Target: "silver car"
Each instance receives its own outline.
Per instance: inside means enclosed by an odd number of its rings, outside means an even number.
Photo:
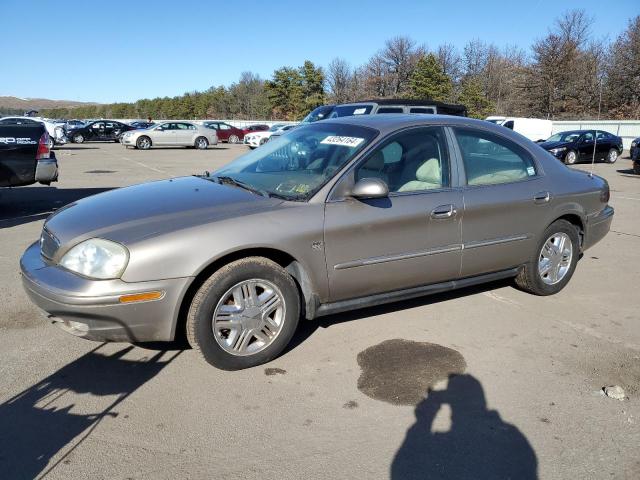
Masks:
[[[570,281],[582,252],[603,238],[609,230],[614,212],[609,205],[609,187],[604,178],[570,169],[535,144],[503,127],[462,117],[389,115],[336,118],[303,126],[239,158],[212,174],[171,179],[128,187],[86,198],[59,210],[46,221],[39,241],[28,247],[21,260],[24,286],[30,298],[64,329],[77,336],[100,341],[170,341],[184,334],[209,363],[224,369],[240,369],[264,363],[276,357],[291,340],[300,319],[313,320],[321,316],[511,277],[519,287],[538,296],[557,293]]]
[[[207,149],[209,145],[215,145],[219,142],[215,131],[193,123],[172,121],[158,124],[146,129],[128,131],[121,136],[121,143],[127,147],[132,146],[139,149],[146,150],[154,146],[175,146],[194,147],[198,149]]]

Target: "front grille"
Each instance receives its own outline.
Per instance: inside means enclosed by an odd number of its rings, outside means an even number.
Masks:
[[[60,245],[58,239],[50,232],[44,227],[42,232],[40,240],[40,244],[41,254],[48,259],[52,259]]]

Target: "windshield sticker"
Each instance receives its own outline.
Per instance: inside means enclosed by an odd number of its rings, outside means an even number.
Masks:
[[[535,171],[534,167],[531,166],[527,168],[527,172],[529,176],[533,176],[535,175]]]
[[[358,108],[354,110],[353,115],[358,115],[365,114],[366,112],[366,107],[364,108]]]
[[[364,138],[353,137],[341,136],[329,136],[320,142],[322,144],[336,145],[354,148],[360,145],[364,140]]]

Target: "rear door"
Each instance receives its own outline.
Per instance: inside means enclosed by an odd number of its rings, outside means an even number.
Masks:
[[[342,198],[328,201],[325,210],[325,244],[331,302],[425,285],[455,279],[459,276],[461,253],[460,223],[462,208],[462,192],[453,187],[446,134],[442,127],[422,127],[409,129],[394,135],[360,162],[358,166],[344,177],[343,182],[352,183],[364,178],[379,178],[389,185],[389,198],[369,199]]]
[[[466,277],[503,270],[518,266],[525,262],[535,247],[536,234],[544,230],[550,200],[554,193],[545,189],[546,183],[531,154],[521,146],[507,138],[485,130],[471,127],[453,127],[453,131],[457,140],[464,170],[463,184],[464,208],[464,218],[462,226],[462,277]]]
[[[196,130],[194,126],[190,124],[180,122],[175,124],[176,125],[175,136],[175,140],[176,144],[184,146],[190,146],[194,144],[193,136]]]

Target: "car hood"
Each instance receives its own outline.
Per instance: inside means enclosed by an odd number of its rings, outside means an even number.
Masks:
[[[556,148],[567,147],[571,145],[571,143],[567,142],[558,141],[552,142],[547,141],[545,142],[538,143],[538,145],[546,150],[548,150]]]
[[[61,247],[61,252],[86,239],[98,237],[112,240],[127,245],[143,239],[239,215],[270,210],[283,203],[282,200],[264,197],[234,186],[223,185],[195,176],[191,176],[141,184],[109,191],[79,201],[64,207],[50,217],[45,224],[46,229],[55,236]]]

